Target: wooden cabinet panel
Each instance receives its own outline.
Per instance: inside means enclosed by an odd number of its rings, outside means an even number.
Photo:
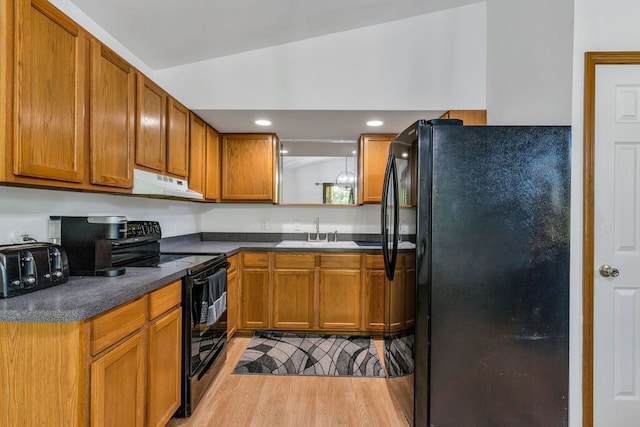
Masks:
[[[166,144],[165,125],[165,119],[167,108],[167,95],[160,87],[145,76],[139,72],[137,84],[136,129],[136,151],[135,160],[136,164],[154,171],[162,172],[165,167]]]
[[[205,191],[204,195],[207,200],[220,200],[220,138],[219,133],[209,126],[206,126],[206,158],[205,162],[206,166],[205,187]]]
[[[0,322],[0,397],[0,426],[85,426],[88,422],[88,410],[89,397],[84,385],[88,380],[88,371],[85,367],[84,322],[29,323],[19,322]]]
[[[361,254],[338,254],[332,255],[322,254],[320,257],[320,267],[323,269],[361,269]]]
[[[189,173],[189,110],[181,104],[171,97],[168,97],[167,124],[167,153],[166,172],[180,177],[187,178]]]
[[[94,318],[91,322],[91,354],[95,355],[126,336],[139,329],[145,324],[147,316],[147,296],[144,297],[118,307]]]
[[[267,268],[269,265],[269,252],[258,252],[250,253],[252,252],[242,253],[243,259],[243,266],[248,267],[262,267]]]
[[[238,261],[239,255],[233,255],[228,258],[229,266],[227,270],[228,277],[227,278],[227,335],[229,339],[234,335],[238,328],[240,322],[239,317],[239,295],[240,291],[239,287],[238,270]]]
[[[319,297],[319,328],[324,329],[357,330],[361,325],[361,294],[360,271],[346,270],[320,270]]]
[[[314,295],[315,273],[314,269],[307,269],[289,270],[275,269],[273,279],[273,318],[272,327],[282,329],[309,329],[313,327],[314,307]]]
[[[279,269],[293,268],[294,269],[313,269],[316,265],[316,257],[314,254],[304,253],[274,253],[274,268]]]
[[[409,328],[413,327],[415,323],[415,299],[416,285],[415,262],[415,255],[411,255],[405,257],[404,286],[405,293],[404,300],[404,327]]]
[[[180,405],[181,399],[181,355],[182,331],[182,310],[178,308],[170,312],[150,325],[148,331],[147,410],[147,427],[165,426]]]
[[[384,331],[385,319],[385,293],[386,275],[384,270],[367,270],[365,278],[365,329],[380,332]]]
[[[95,184],[126,188],[133,188],[133,158],[135,123],[135,69],[121,58],[97,41],[92,39],[91,66],[90,139],[90,157],[91,183]]]
[[[138,332],[96,360],[91,365],[91,426],[100,427],[144,426],[145,382],[145,349],[143,332]]]
[[[269,287],[270,283],[269,278],[269,271],[266,269],[249,269],[245,268],[242,273],[241,286],[241,303],[242,317],[241,324],[243,328],[265,328],[269,326],[269,316],[268,305]]]
[[[182,297],[182,281],[178,280],[168,285],[149,294],[149,319],[152,320],[180,304]]]
[[[449,110],[439,118],[448,119],[458,119],[462,120],[465,126],[472,125],[487,125],[487,110]]]
[[[361,135],[361,146],[362,160],[361,171],[362,203],[381,203],[382,197],[382,190],[388,154],[388,148],[396,135]]]
[[[87,49],[87,35],[78,25],[44,0],[16,1],[15,69],[13,173],[17,175],[80,183],[85,180],[84,166],[85,156],[85,93]]]
[[[235,134],[233,135],[223,135],[221,145],[221,173],[222,199],[229,201],[275,201],[274,180],[275,164],[276,160],[275,151],[275,135],[243,134]]]
[[[203,120],[190,112],[189,141],[189,188],[204,195],[205,191],[205,177],[207,173],[206,142],[206,125]]]

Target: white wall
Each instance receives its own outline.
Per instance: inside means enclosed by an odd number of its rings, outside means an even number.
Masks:
[[[164,237],[200,232],[200,216],[210,206],[197,203],[126,196],[33,189],[13,187],[0,187],[0,244],[11,243],[11,232],[25,232],[40,241],[48,241],[48,219],[50,215],[80,216],[89,215],[124,215],[130,220],[159,220]]]
[[[487,92],[486,97],[488,124],[567,125],[571,123],[572,37],[573,0],[488,0]]]
[[[368,27],[162,70],[156,72],[157,81],[193,109],[242,109],[417,110],[485,109],[486,55],[486,3],[481,3]]]
[[[574,0],[575,17],[573,59],[572,132],[573,145],[572,154],[573,171],[572,176],[572,242],[571,315],[570,319],[571,347],[570,359],[571,363],[570,415],[571,425],[577,427],[582,425],[581,412],[581,400],[582,314],[582,259],[582,193],[583,189],[582,174],[583,152],[582,147],[583,137],[584,53],[588,51],[640,51],[640,26],[637,19],[640,14],[640,2],[633,0],[610,0],[606,2],[599,0]]]

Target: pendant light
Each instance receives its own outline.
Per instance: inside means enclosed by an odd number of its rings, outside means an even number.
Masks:
[[[350,172],[348,169],[348,158],[349,157],[345,156],[345,170],[339,173],[336,178],[336,184],[343,187],[349,186],[355,184],[355,177],[354,173]]]

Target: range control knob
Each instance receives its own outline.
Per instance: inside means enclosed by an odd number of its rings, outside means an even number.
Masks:
[[[21,281],[19,280],[15,280],[10,283],[10,286],[15,288],[19,288],[21,284]]]
[[[53,272],[53,274],[54,278],[58,279],[62,277],[63,275],[63,273],[59,270],[57,270]]]
[[[24,284],[27,285],[31,285],[35,284],[36,280],[37,279],[33,276],[29,276],[24,279]]]

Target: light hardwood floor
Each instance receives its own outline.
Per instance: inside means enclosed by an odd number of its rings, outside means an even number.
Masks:
[[[233,337],[228,346],[227,360],[209,389],[190,418],[184,419],[173,418],[169,423],[169,427],[238,426],[303,426],[308,427],[359,426],[404,427],[409,425],[392,401],[388,388],[388,382],[381,378],[258,375],[235,375],[231,373],[250,339],[246,337]],[[382,354],[380,341],[376,340],[377,353]]]

